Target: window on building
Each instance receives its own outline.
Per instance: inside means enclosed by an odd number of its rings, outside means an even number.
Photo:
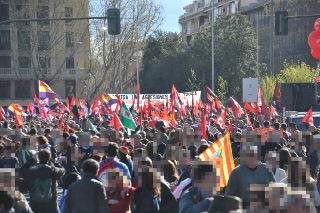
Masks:
[[[65,91],[66,97],[68,97],[71,101],[72,96],[76,96],[76,81],[74,80],[66,80],[65,83]]]
[[[11,57],[9,56],[0,56],[0,68],[11,68]]]
[[[74,34],[71,32],[66,32],[65,36],[66,34],[66,47],[68,48],[69,47],[73,47],[74,45]]]
[[[30,89],[31,88],[30,81],[24,80],[18,80],[20,81],[15,81],[15,97],[18,98],[31,98],[31,94]]]
[[[39,62],[40,66],[42,69],[46,69],[50,68],[51,64],[51,62],[50,57],[39,57]]]
[[[71,7],[65,7],[65,17],[73,17],[73,8]],[[65,23],[70,23],[73,21],[71,20],[65,20]]]
[[[74,58],[72,57],[67,57],[66,60],[66,68],[69,69],[73,69],[74,67]]]
[[[49,48],[50,39],[50,35],[49,31],[39,31],[38,34],[38,50],[40,51],[44,50],[48,50]]]
[[[21,50],[31,50],[31,49],[30,32],[26,31],[18,31],[18,49]]]
[[[37,11],[37,18],[49,18],[49,7],[47,6],[38,6]],[[38,24],[42,26],[45,25],[49,25],[49,21],[38,21]]]
[[[0,99],[5,99],[10,98],[10,85],[11,85],[9,80],[5,81],[0,81]]]
[[[10,31],[8,30],[1,30],[0,33],[0,50],[10,50],[11,45],[10,44]]]
[[[30,57],[20,56],[18,57],[19,67],[20,68],[30,68],[31,66],[31,62]]]
[[[0,4],[0,21],[4,21],[9,19],[9,5],[7,4]]]

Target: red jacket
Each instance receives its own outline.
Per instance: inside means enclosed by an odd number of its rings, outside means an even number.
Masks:
[[[111,194],[109,190],[108,192],[108,189],[106,189],[107,201],[112,200],[116,200],[120,202],[116,204],[108,204],[110,213],[123,213],[128,211],[132,199],[134,195],[135,188],[131,186],[128,186],[127,189],[127,194],[124,199],[121,195],[121,190],[122,192],[123,188],[117,188],[115,192]]]

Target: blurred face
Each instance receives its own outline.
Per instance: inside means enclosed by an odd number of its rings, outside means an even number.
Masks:
[[[266,158],[266,163],[269,168],[274,169],[276,168],[277,162],[277,153],[275,152],[268,152]]]
[[[190,154],[189,150],[182,149],[184,150],[179,150],[179,164],[182,165],[189,165],[190,163]]]
[[[207,173],[205,175],[201,180],[199,184],[198,182],[196,185],[203,190],[206,194],[207,195],[211,195],[216,191],[217,181],[220,179],[216,177],[216,173],[215,171],[216,169],[214,168],[213,172]]]
[[[288,208],[287,206],[288,211],[286,212],[295,213],[308,213],[313,212],[311,207],[310,204],[310,198],[301,198],[303,197],[299,198],[301,199],[295,200],[295,202],[288,203]]]
[[[248,168],[252,168],[253,169],[257,166],[258,162],[258,147],[256,146],[251,146],[245,145],[244,149],[242,153],[243,155],[244,153],[244,163]]]

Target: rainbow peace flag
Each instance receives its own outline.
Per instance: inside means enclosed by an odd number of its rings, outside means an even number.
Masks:
[[[199,160],[204,161],[215,161],[217,166],[217,174],[220,174],[220,183],[219,187],[220,189],[227,186],[228,181],[231,173],[232,171],[235,167],[231,148],[230,139],[230,132],[228,131],[225,135],[216,141],[202,153],[198,156]]]
[[[117,103],[118,101],[117,97],[116,97],[113,95],[106,94],[102,94],[101,97],[103,101],[105,106],[108,107],[112,106],[112,105]]]
[[[57,103],[62,103],[61,99],[60,98],[47,84],[40,80],[39,81],[39,98],[50,98],[54,99]]]
[[[23,107],[17,104],[12,103],[7,109],[8,112],[13,115],[22,115],[20,114],[24,111]]]

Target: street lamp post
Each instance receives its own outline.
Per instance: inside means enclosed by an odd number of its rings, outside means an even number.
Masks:
[[[214,40],[214,17],[215,19],[214,15],[215,17],[214,13],[215,15],[214,6],[214,0],[212,0],[212,89],[213,93],[215,91],[214,88],[214,43],[215,45]]]

